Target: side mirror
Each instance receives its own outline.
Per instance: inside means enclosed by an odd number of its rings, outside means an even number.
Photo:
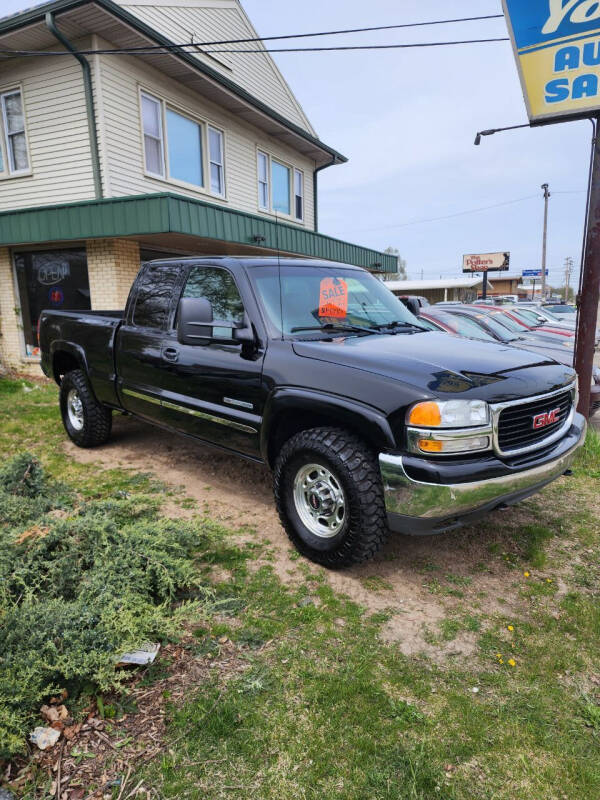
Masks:
[[[206,298],[182,298],[178,304],[177,325],[177,336],[179,343],[186,345],[195,345],[205,343],[212,338],[213,328],[213,314],[211,302]]]

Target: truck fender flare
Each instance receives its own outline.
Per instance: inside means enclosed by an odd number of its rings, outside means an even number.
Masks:
[[[53,340],[50,346],[50,359],[52,366],[53,375],[57,383],[59,383],[59,375],[56,371],[55,366],[55,358],[57,353],[65,353],[74,357],[80,367],[86,374],[90,378],[87,360],[84,349],[81,346],[66,340]]]
[[[282,387],[274,390],[267,399],[264,410],[260,436],[260,444],[261,454],[267,463],[271,462],[270,444],[272,435],[282,417],[292,412],[299,414],[306,412],[331,419],[334,426],[346,427],[355,431],[376,448],[393,450],[396,446],[393,433],[385,415],[373,407],[347,398],[318,391],[289,387]],[[315,421],[315,427],[321,425],[321,421]]]

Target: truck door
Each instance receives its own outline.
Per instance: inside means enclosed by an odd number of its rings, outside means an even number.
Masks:
[[[120,329],[117,351],[117,371],[123,406],[128,411],[178,431],[247,455],[260,457],[259,430],[263,404],[262,374],[263,352],[249,353],[239,344],[209,344],[191,346],[179,344],[176,332],[176,310],[179,297],[206,297],[212,302],[215,320],[242,322],[245,310],[238,288],[231,272],[225,268],[208,265],[194,265],[189,269],[185,265],[166,262],[148,264],[139,279],[126,322]],[[214,329],[219,338],[232,333],[230,329]]]
[[[259,432],[265,392],[262,386],[262,369],[264,352],[258,352],[234,342],[231,329],[214,327],[213,334],[220,339],[231,338],[231,344],[211,342],[197,345],[183,345],[177,341],[175,314],[164,341],[161,385],[164,399],[163,409],[168,413],[170,426],[215,444],[252,456],[260,456]],[[208,298],[213,306],[213,319],[233,323],[243,323],[247,311],[234,276],[226,267],[207,265],[193,265],[188,272],[180,297]],[[250,317],[257,315],[252,307]]]
[[[116,345],[116,362],[117,384],[123,408],[134,414],[162,424],[167,424],[168,418],[161,405],[162,387],[162,369],[164,361],[164,339],[173,311],[174,304],[182,281],[182,264],[174,262],[149,262],[141,271],[132,290],[126,313],[126,318],[118,333]]]

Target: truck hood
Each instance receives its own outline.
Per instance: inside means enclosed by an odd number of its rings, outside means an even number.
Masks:
[[[426,389],[435,395],[464,395],[496,402],[547,392],[571,383],[574,377],[573,370],[545,355],[498,343],[466,339],[435,332],[413,334],[350,336],[314,341],[295,341],[292,348],[298,356],[371,372],[422,389]]]

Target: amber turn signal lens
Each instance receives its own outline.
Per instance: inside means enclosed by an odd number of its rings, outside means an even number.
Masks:
[[[424,439],[420,439],[418,443],[420,449],[425,452],[443,452],[443,443],[440,441]]]
[[[414,425],[426,427],[438,427],[441,423],[441,413],[437,402],[428,401],[419,403],[412,408],[409,414],[408,423]]]

